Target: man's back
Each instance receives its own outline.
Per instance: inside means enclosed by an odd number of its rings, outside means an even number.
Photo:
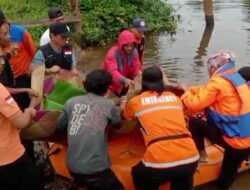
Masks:
[[[64,111],[65,111],[68,122],[67,130],[68,132],[68,142],[69,148],[68,157],[68,161],[67,161],[70,171],[77,173],[89,174],[106,169],[110,167],[110,163],[107,148],[107,138],[106,127],[110,120],[113,124],[117,124],[120,122],[120,118],[119,113],[115,109],[114,103],[110,100],[102,96],[99,96],[89,92],[86,96],[79,96],[71,99],[66,103]],[[64,116],[59,119],[63,120]]]

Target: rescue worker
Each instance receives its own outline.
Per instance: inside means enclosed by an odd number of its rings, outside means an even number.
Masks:
[[[48,12],[48,16],[51,23],[62,22],[63,22],[65,17],[64,16],[63,12],[62,11],[59,7],[52,7]],[[49,27],[42,35],[40,39],[40,46],[46,45],[47,44],[51,41],[50,36],[50,34]],[[68,31],[70,31],[69,27],[67,25]]]
[[[68,30],[66,25],[62,23],[58,22],[59,23],[54,23],[50,25],[49,30],[50,30],[50,34],[51,42],[45,45],[40,47],[36,53],[35,57],[32,61],[32,65],[41,64],[45,64],[46,70],[45,69],[46,74],[50,74],[59,72],[61,69],[70,70],[74,70],[76,65],[76,58],[73,49],[71,45],[67,44],[67,41],[71,34]]]
[[[118,44],[109,49],[109,50],[106,55],[103,63],[102,68],[107,71],[111,74],[113,79],[113,83],[110,89],[112,92],[116,93],[116,95],[120,96],[124,95],[129,87],[134,85],[134,81],[133,80],[135,77],[141,73],[141,69],[138,52],[137,51],[135,47],[135,40],[134,36],[130,31],[126,30],[125,30],[120,33],[120,34],[118,38]]]
[[[147,30],[146,23],[144,19],[140,18],[135,18],[132,23],[132,26],[131,31],[134,35],[136,42],[136,47],[138,52],[141,65],[143,65],[144,52],[146,40],[145,33]]]
[[[142,74],[142,90],[140,94],[132,98],[125,107],[124,112],[124,117],[129,120],[136,119],[139,121],[145,144],[146,150],[141,161],[137,165],[132,168],[133,183],[137,190],[155,190],[159,188],[159,186],[167,182],[171,182],[171,190],[191,190],[193,183],[193,177],[198,163],[199,155],[189,131],[186,126],[181,100],[173,93],[164,88],[163,74],[159,67],[153,66],[144,70]]]
[[[20,141],[19,132],[20,129],[27,127],[30,123],[31,118],[35,116],[35,110],[31,108],[27,108],[22,112],[8,90],[4,86],[1,82],[0,85],[0,190],[21,190],[25,189],[30,190],[42,190],[43,186],[40,173],[33,160],[29,157]],[[9,33],[9,29],[7,25],[0,21],[0,72],[4,71],[5,62],[4,57],[5,59],[3,44],[10,38]]]
[[[250,120],[250,92],[245,80],[235,71],[235,57],[234,53],[227,51],[221,51],[214,54],[208,59],[207,65],[209,74],[211,78],[206,86],[192,87],[182,96],[182,100],[185,106],[189,111],[196,112],[205,109],[205,113],[207,122],[196,118],[191,119],[189,123],[190,129],[196,144],[197,148],[200,152],[201,158],[205,159],[206,155],[204,143],[204,137],[210,139],[212,143],[218,144],[225,148],[224,158],[222,163],[218,186],[220,190],[228,190],[232,185],[237,174],[237,170],[240,166],[241,162],[250,154],[250,130],[249,126]]]
[[[81,187],[85,185],[91,190],[124,190],[123,186],[110,168],[111,165],[108,153],[107,136],[107,127],[108,123],[115,127],[120,127],[121,122],[120,111],[115,106],[113,101],[105,97],[104,96],[112,82],[112,76],[106,71],[99,69],[89,72],[84,83],[87,94],[85,95],[72,98],[65,104],[63,112],[59,119],[57,127],[57,132],[68,130],[68,148],[67,165],[77,185]]]

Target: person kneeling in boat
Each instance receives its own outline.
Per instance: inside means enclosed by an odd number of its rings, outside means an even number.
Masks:
[[[113,79],[113,83],[110,89],[113,92],[120,97],[120,96],[124,95],[129,87],[134,85],[134,81],[133,80],[135,77],[141,73],[141,67],[138,53],[135,46],[135,38],[133,34],[129,31],[125,30],[120,33],[120,34],[118,38],[118,45],[114,46],[108,51],[102,66],[103,69],[108,71],[111,74]]]
[[[73,49],[67,42],[71,34],[65,24],[58,22],[50,25],[49,29],[50,33],[50,37],[51,41],[47,44],[40,47],[36,53],[35,57],[32,61],[32,66],[34,66],[37,64],[45,64],[46,70],[45,69],[46,74],[51,74],[59,72],[61,69],[70,70],[75,70],[76,62],[76,58]]]
[[[144,139],[146,148],[142,161],[132,168],[133,182],[137,190],[155,190],[159,188],[159,186],[167,182],[171,182],[171,190],[191,190],[193,183],[193,176],[197,167],[199,155],[189,131],[186,127],[183,110],[183,106],[181,100],[173,93],[164,88],[163,74],[159,67],[153,66],[144,70],[142,74],[142,90],[140,94],[132,98],[125,107],[124,112],[124,117],[129,120],[138,119]]]
[[[220,145],[225,148],[224,158],[222,163],[221,172],[218,183],[221,190],[228,190],[232,185],[237,174],[237,170],[240,166],[241,162],[246,159],[250,152],[250,130],[249,126],[250,120],[250,92],[245,80],[235,71],[235,57],[234,53],[227,51],[221,51],[214,54],[208,59],[207,65],[210,78],[209,82],[206,86],[192,87],[182,96],[183,103],[187,109],[193,112],[197,112],[202,110],[205,108],[206,121],[195,118],[191,119],[189,123],[190,129],[197,147],[200,152],[202,161],[205,161],[206,157],[204,142],[204,137],[207,137],[212,142]]]
[[[84,83],[87,94],[85,95],[72,98],[65,104],[63,111],[59,119],[57,128],[57,132],[67,129],[68,133],[68,148],[67,165],[77,185],[80,187],[84,185],[93,190],[124,190],[123,186],[110,168],[111,163],[108,155],[107,138],[107,125],[110,124],[115,127],[120,127],[121,122],[120,111],[115,106],[114,101],[103,96],[107,93],[108,89],[112,82],[112,76],[107,71],[101,70],[94,70],[88,74]]]

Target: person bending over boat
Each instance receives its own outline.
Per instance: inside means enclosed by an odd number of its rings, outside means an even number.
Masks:
[[[134,85],[134,83],[133,79],[138,75],[141,73],[141,67],[139,59],[139,55],[135,47],[135,40],[134,36],[130,31],[126,30],[123,30],[119,35],[118,40],[118,44],[114,46],[110,49],[109,50],[106,55],[102,66],[103,69],[106,70],[112,75],[113,81],[112,85],[110,89],[112,92],[116,93],[116,95],[120,96],[124,95],[129,87]]]
[[[22,112],[8,90],[5,87],[1,82],[0,85],[0,190],[21,190],[25,189],[30,190],[42,190],[43,186],[40,173],[33,160],[28,155],[20,141],[19,133],[19,129],[27,127],[30,123],[31,118],[35,116],[35,110],[31,108],[27,108]],[[5,63],[5,56],[3,50],[2,42],[6,41],[9,37],[8,26],[4,24],[0,20],[0,73],[4,71]]]
[[[144,70],[142,74],[142,89],[141,94],[132,98],[125,107],[124,112],[124,117],[129,120],[136,119],[139,121],[145,144],[146,150],[141,161],[136,165],[132,169],[133,182],[137,190],[155,190],[159,188],[159,186],[167,182],[171,182],[171,190],[191,190],[193,183],[193,177],[198,163],[199,155],[189,131],[186,126],[183,110],[183,106],[181,100],[173,93],[164,88],[163,74],[159,67],[153,66]]]
[[[213,54],[208,60],[207,66],[210,77],[211,77],[207,85],[203,86],[189,88],[182,98],[184,104],[187,109],[193,112],[197,112],[205,109],[205,113],[207,122],[196,118],[191,119],[189,123],[190,129],[197,147],[200,152],[202,161],[205,161],[206,155],[204,143],[204,137],[210,139],[212,143],[218,144],[225,148],[224,158],[222,163],[221,172],[218,183],[220,190],[228,190],[232,185],[237,174],[237,170],[240,166],[241,162],[250,154],[250,130],[249,126],[250,120],[250,92],[245,80],[235,71],[235,57],[234,53],[227,51],[220,51],[220,52]]]
[[[72,47],[68,44],[67,43],[68,38],[72,35],[71,34],[68,30],[67,26],[62,23],[58,22],[50,25],[49,29],[50,33],[50,37],[51,41],[47,44],[39,48],[32,62],[33,67],[37,64],[45,64],[46,70],[46,74],[50,74],[59,72],[61,70],[59,69],[71,70],[75,69],[76,63],[76,58]]]
[[[72,98],[65,104],[63,111],[59,119],[56,131],[59,132],[67,129],[68,135],[68,148],[67,165],[77,185],[80,187],[85,185],[92,190],[124,190],[123,186],[110,168],[111,165],[108,153],[107,136],[107,125],[110,124],[115,127],[120,127],[121,122],[120,111],[115,106],[113,101],[103,96],[107,93],[108,89],[112,82],[112,76],[107,71],[99,69],[93,71],[88,74],[84,83],[87,94],[85,95]]]

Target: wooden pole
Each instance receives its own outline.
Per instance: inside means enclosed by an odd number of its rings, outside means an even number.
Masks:
[[[81,17],[80,10],[79,0],[70,0],[70,5],[73,16],[74,16],[78,18],[79,18],[79,22],[74,23],[74,25],[76,33],[76,41],[78,45],[81,45],[83,33],[82,26],[82,21]]]
[[[205,15],[206,25],[209,27],[213,27],[214,25],[213,9],[213,0],[203,0],[204,6]]]

